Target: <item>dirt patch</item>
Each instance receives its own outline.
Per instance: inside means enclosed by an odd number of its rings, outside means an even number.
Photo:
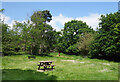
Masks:
[[[90,64],[91,66],[95,66],[95,64]]]
[[[112,70],[104,69],[103,70],[99,70],[99,72],[108,72]]]
[[[61,60],[64,61],[76,62],[75,60]]]
[[[81,63],[86,63],[84,62],[78,62]]]
[[[106,63],[98,62],[103,65],[107,65],[110,66],[110,64],[108,63]]]
[[[74,60],[61,60],[64,61],[69,61],[75,63],[82,63],[82,64],[86,62],[81,62]]]
[[[109,65],[110,67],[110,64],[108,63],[103,63],[103,65]]]

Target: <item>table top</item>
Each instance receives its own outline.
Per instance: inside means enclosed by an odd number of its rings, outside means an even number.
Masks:
[[[43,63],[48,62],[54,62],[52,61],[38,61],[41,62],[45,62]]]

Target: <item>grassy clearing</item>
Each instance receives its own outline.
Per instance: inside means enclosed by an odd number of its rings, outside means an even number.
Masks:
[[[5,80],[118,80],[118,63],[106,61],[106,60],[91,59],[87,58],[83,58],[80,56],[76,56],[72,55],[61,54],[61,56],[56,56],[59,54],[57,53],[52,53],[48,55],[50,56],[46,56],[40,57],[42,56],[36,56],[36,59],[28,59],[28,55],[22,55],[10,56],[6,56],[2,58],[2,72],[3,74],[2,79]],[[50,60],[54,61],[55,66],[55,70],[53,72],[51,71],[41,72],[37,72],[38,65],[37,67],[38,61],[47,61],[45,60]]]

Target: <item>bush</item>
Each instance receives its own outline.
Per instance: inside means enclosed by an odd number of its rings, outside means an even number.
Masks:
[[[65,50],[67,54],[74,54],[72,55],[76,54],[76,55],[80,53],[80,52],[76,45],[72,45]]]
[[[87,32],[83,33],[81,36],[80,34],[79,40],[77,44],[78,45],[78,49],[79,49],[83,56],[88,56],[88,53],[90,49],[89,48],[90,45],[93,40],[94,42],[94,39],[95,33],[89,33],[91,32],[88,33]]]

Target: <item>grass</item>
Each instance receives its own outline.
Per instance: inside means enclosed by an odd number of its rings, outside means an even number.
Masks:
[[[105,60],[91,59],[87,58],[83,58],[80,56],[69,55],[63,54],[61,52],[61,56],[58,56],[58,53],[52,53],[48,55],[50,56],[36,56],[36,59],[28,59],[28,55],[24,55],[8,56],[4,56],[2,59],[2,79],[5,80],[118,80],[118,63],[114,62],[110,62]],[[38,67],[37,65],[39,61],[48,61],[46,60],[54,61],[55,66],[55,70],[51,71],[42,72],[38,72],[36,71]]]

